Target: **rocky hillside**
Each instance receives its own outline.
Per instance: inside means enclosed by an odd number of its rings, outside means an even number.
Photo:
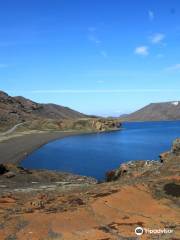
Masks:
[[[42,130],[40,131],[46,130],[50,130],[71,131],[91,131],[100,132],[119,129],[121,127],[121,123],[118,122],[120,121],[116,119],[96,118],[82,118],[80,119],[66,119],[62,120],[48,119],[42,119],[38,120],[28,121],[18,128],[18,130],[22,131],[27,130]]]
[[[5,129],[11,129],[11,127],[19,123],[24,123],[18,125],[18,131],[35,130],[58,130],[62,131],[66,130],[81,131],[104,131],[118,129],[121,125],[117,119],[105,118],[100,118],[93,116],[88,116],[73,110],[69,108],[53,104],[40,104],[32,101],[23,97],[12,97],[7,94],[3,92],[0,92],[0,129],[4,130]]]
[[[58,105],[52,104],[40,104],[32,101],[23,97],[12,97],[7,94],[7,93],[0,91],[0,124],[1,126],[6,125],[11,126],[24,121],[38,119],[76,119],[81,118],[87,116],[83,114],[73,110],[69,108]]]
[[[169,120],[180,120],[180,101],[177,101],[173,102],[156,103],[152,103],[135,112],[124,117],[120,117],[120,120],[125,121],[150,121]]]

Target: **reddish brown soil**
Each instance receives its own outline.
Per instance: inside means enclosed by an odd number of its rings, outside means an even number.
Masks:
[[[140,239],[144,240],[149,239],[175,240],[180,239],[180,213],[179,209],[180,203],[180,193],[179,189],[180,183],[179,171],[180,165],[180,156],[177,150],[169,153],[168,158],[166,155],[166,161],[161,165],[157,165],[156,171],[152,172],[152,168],[146,171],[140,171],[144,173],[132,176],[127,174],[120,177],[117,181],[99,184],[81,185],[67,189],[59,186],[53,189],[35,189],[31,186],[31,190],[26,189],[16,191],[17,189],[4,190],[0,195],[0,239],[5,240],[89,240],[131,240]],[[134,231],[137,226],[150,229],[171,229],[174,233],[162,234],[144,234],[139,238],[135,235]]]

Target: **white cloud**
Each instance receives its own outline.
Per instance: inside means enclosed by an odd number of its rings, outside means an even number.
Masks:
[[[180,63],[173,65],[167,68],[166,69],[166,70],[171,71],[180,71]]]
[[[154,44],[159,44],[160,43],[164,40],[165,36],[165,35],[161,33],[157,33],[152,36],[151,37],[151,42]]]
[[[109,57],[108,56],[107,52],[103,50],[100,52],[101,56],[103,56],[105,58]]]
[[[153,21],[155,16],[153,11],[151,10],[149,10],[148,13],[149,18],[152,22]]]
[[[148,47],[146,46],[138,46],[137,48],[136,46],[135,52],[134,50],[135,54],[137,54],[143,56],[147,56],[149,53]]]

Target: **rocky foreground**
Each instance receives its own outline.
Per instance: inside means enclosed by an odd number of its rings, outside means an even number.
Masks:
[[[159,162],[153,161],[136,161],[121,165],[119,169],[107,173],[107,178],[108,182],[99,184],[93,179],[67,174],[59,174],[55,172],[31,171],[16,167],[12,165],[0,165],[0,239],[11,240],[87,240],[124,240],[147,239],[166,239],[175,240],[180,239],[180,213],[179,209],[180,203],[180,139],[177,139],[173,144],[171,151],[161,154]],[[138,226],[148,229],[170,229],[171,233],[144,234],[138,239],[133,230]]]

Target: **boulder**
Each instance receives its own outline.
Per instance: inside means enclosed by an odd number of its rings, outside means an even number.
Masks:
[[[166,152],[162,153],[159,155],[160,161],[162,163],[166,162],[169,158],[170,152]]]
[[[14,172],[8,171],[10,172],[7,172],[3,175],[7,178],[11,178],[15,176],[16,174]]]
[[[0,175],[2,175],[8,172],[8,170],[5,165],[1,164],[0,165]]]
[[[106,180],[107,182],[115,180],[114,178],[115,174],[115,170],[110,170],[112,171],[108,171],[106,174]]]
[[[176,156],[180,156],[180,138],[177,138],[173,143],[172,149],[172,153],[176,155]]]
[[[126,174],[128,171],[128,164],[122,164],[118,169],[110,171],[106,173],[106,180],[109,181],[114,181],[125,175],[126,175]]]
[[[117,120],[115,119],[102,118],[98,118],[94,120],[90,120],[92,127],[92,129],[95,129],[97,131],[102,131],[113,130],[118,129],[121,127],[121,123]]]

